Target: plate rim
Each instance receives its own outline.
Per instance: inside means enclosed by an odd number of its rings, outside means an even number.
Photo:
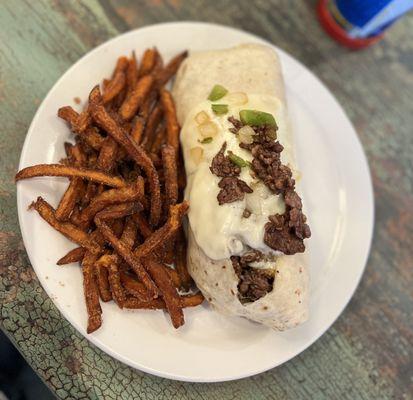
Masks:
[[[335,317],[316,335],[290,355],[268,366],[244,373],[229,377],[211,377],[207,379],[202,377],[188,377],[156,370],[147,366],[139,365],[121,354],[116,352],[92,335],[88,335],[84,327],[75,322],[56,301],[47,288],[46,282],[40,277],[32,260],[32,257],[26,249],[27,255],[43,289],[64,318],[90,343],[94,345],[112,357],[133,368],[153,375],[168,379],[189,382],[223,382],[246,378],[259,374],[277,367],[294,358],[310,347],[322,336],[326,333],[342,314],[352,298],[359,285],[367,265],[373,239],[375,207],[373,184],[369,164],[360,139],[351,120],[337,99],[324,82],[299,60],[268,40],[248,31],[221,24],[188,20],[176,22],[166,22],[147,25],[122,33],[111,38],[94,47],[81,56],[78,60],[68,67],[47,92],[36,112],[27,131],[20,155],[18,168],[21,169],[28,150],[28,142],[34,131],[34,125],[42,112],[47,100],[55,88],[78,64],[98,50],[123,37],[132,36],[140,31],[175,26],[187,26],[200,25],[206,28],[214,28],[225,29],[240,34],[247,34],[255,40],[267,45],[286,56],[293,59],[303,69],[323,88],[330,98],[341,111],[352,129],[354,138],[362,156],[360,160],[363,164],[367,176],[366,197],[370,204],[368,219],[369,231],[368,245],[364,250],[363,261],[353,288],[348,293]],[[16,195],[19,226],[25,248],[29,240],[24,229],[23,215],[26,210],[21,203],[22,185],[17,185],[17,197]]]

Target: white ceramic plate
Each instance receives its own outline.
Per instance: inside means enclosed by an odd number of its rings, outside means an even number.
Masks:
[[[373,219],[373,199],[370,175],[362,148],[353,127],[340,106],[328,89],[305,67],[282,50],[274,46],[280,57],[284,73],[290,117],[296,140],[298,161],[303,174],[302,187],[313,234],[308,242],[311,258],[311,293],[310,320],[302,326],[281,334],[243,319],[223,317],[206,306],[185,310],[186,325],[178,330],[173,329],[168,316],[162,311],[121,311],[113,304],[103,304],[103,327],[89,336],[85,330],[87,318],[82,290],[82,276],[78,265],[59,267],[54,263],[74,245],[51,228],[34,212],[27,212],[27,205],[40,194],[56,206],[68,182],[62,178],[41,178],[20,182],[17,191],[19,219],[24,242],[31,262],[43,287],[61,312],[79,332],[101,349],[124,363],[149,373],[177,380],[207,382],[231,380],[253,375],[280,365],[300,353],[321,336],[341,313],[353,294],[364,270],[372,235]],[[58,107],[69,104],[75,105],[73,99],[77,96],[84,100],[95,83],[110,75],[118,56],[128,54],[134,49],[139,57],[144,49],[155,44],[166,59],[183,50],[205,50],[228,47],[244,42],[258,42],[270,44],[248,33],[226,27],[202,23],[171,23],[151,26],[124,34],[109,41],[90,52],[69,69],[52,88],[35,115],[27,135],[21,155],[20,168],[39,163],[54,163],[64,156],[63,143],[71,138],[68,128],[56,115]]]

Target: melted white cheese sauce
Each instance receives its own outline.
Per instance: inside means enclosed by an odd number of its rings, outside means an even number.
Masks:
[[[211,111],[211,101],[205,101],[195,106],[192,111],[188,114],[181,132],[181,140],[188,182],[185,194],[186,199],[190,201],[189,221],[197,243],[209,258],[216,260],[228,258],[232,255],[241,255],[248,247],[259,250],[267,254],[277,254],[263,242],[265,225],[268,221],[268,216],[277,213],[284,213],[285,205],[281,196],[275,195],[260,181],[253,178],[249,167],[243,167],[239,178],[243,180],[254,190],[252,194],[245,194],[244,200],[222,205],[218,204],[217,196],[220,190],[218,183],[221,179],[213,174],[209,169],[212,159],[219,151],[223,143],[227,142],[227,149],[245,160],[252,161],[252,156],[250,152],[239,147],[239,137],[228,130],[233,126],[227,119],[232,115],[239,120],[239,111],[243,109],[251,109],[268,112],[274,115],[278,126],[277,136],[284,149],[281,155],[282,162],[293,166],[293,155],[289,143],[285,114],[282,104],[275,96],[248,94],[248,103],[241,105],[230,105],[225,96],[214,104],[229,104],[229,113],[222,115],[216,115]],[[200,133],[195,117],[200,111],[205,111],[218,128],[218,132],[211,143],[205,144],[199,143],[203,138]],[[190,150],[198,146],[203,149],[201,160],[195,160]],[[251,213],[249,218],[243,218],[243,211],[247,208]]]

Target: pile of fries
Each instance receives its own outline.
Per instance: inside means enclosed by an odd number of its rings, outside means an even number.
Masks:
[[[57,115],[67,122],[75,136],[75,144],[65,143],[66,158],[58,164],[32,166],[19,171],[15,181],[40,176],[61,176],[70,178],[70,182],[56,210],[41,197],[29,206],[54,228],[79,246],[57,261],[58,265],[79,262],[82,266],[84,294],[88,316],[87,332],[91,333],[102,325],[102,310],[99,302],[115,301],[120,308],[137,309],[167,309],[175,329],[184,324],[183,308],[199,305],[203,302],[203,294],[190,292],[193,283],[186,267],[186,240],[182,228],[182,220],[188,209],[188,202],[182,201],[185,176],[179,144],[180,128],[177,121],[173,98],[165,86],[174,75],[187,53],[181,53],[164,66],[161,55],[154,47],[145,51],[139,65],[135,56],[119,58],[111,79],[103,81],[102,88],[95,86],[90,93],[87,105],[80,114],[70,106],[60,108]]]

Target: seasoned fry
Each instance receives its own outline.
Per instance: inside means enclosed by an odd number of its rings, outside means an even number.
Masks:
[[[170,79],[177,71],[182,62],[188,55],[188,51],[185,51],[181,53],[172,58],[168,63],[160,72],[156,77],[156,82],[159,87],[165,85]]]
[[[76,145],[70,147],[69,152],[69,156],[71,161],[74,166],[83,167],[87,165],[87,157],[78,142]]]
[[[78,124],[79,114],[70,106],[65,106],[58,109],[58,117],[64,120],[68,123],[72,130],[76,130],[77,122]]]
[[[173,146],[177,154],[179,149],[179,132],[180,130],[176,115],[176,111],[174,102],[171,93],[165,89],[161,89],[160,94],[161,103],[163,107],[166,119],[167,139],[167,143],[172,146]]]
[[[190,307],[195,307],[203,303],[204,299],[205,299],[201,292],[197,292],[199,293],[181,296],[181,303],[183,308]]]
[[[80,137],[84,139],[84,142],[92,148],[97,151],[99,151],[102,146],[105,139],[99,134],[95,128],[91,127],[88,127],[84,132],[80,133],[79,132]]]
[[[98,186],[96,183],[89,181],[87,184],[85,194],[83,198],[81,200],[81,207],[83,208],[87,207],[92,199],[96,196],[97,192]],[[80,218],[80,214],[79,212],[79,216]],[[79,222],[80,224],[80,220],[78,220]]]
[[[85,188],[83,181],[79,178],[76,177],[71,180],[67,189],[62,197],[56,210],[56,218],[61,221],[67,221],[69,218],[73,210],[75,205],[78,201],[84,192]]]
[[[120,308],[123,308],[123,304],[126,299],[126,295],[121,283],[118,266],[115,262],[110,262],[108,269],[109,277],[108,277],[113,298],[116,302]]]
[[[104,221],[99,218],[99,214],[96,214],[95,221],[96,225],[102,234],[105,238],[112,246],[116,251],[132,268],[141,281],[145,286],[150,297],[157,297],[158,293],[158,289],[151,278],[143,267],[139,260],[134,256],[131,250],[129,250],[127,246],[114,235],[112,231],[109,227]]]
[[[115,140],[111,137],[106,137],[101,147],[97,161],[97,169],[104,171],[107,171],[111,172],[113,169],[115,164],[118,146]]]
[[[70,106],[61,107],[58,111],[58,116],[66,121],[70,126],[73,131],[80,134],[86,131],[89,126],[91,121],[89,114],[85,111],[79,114]]]
[[[76,205],[69,219],[71,223],[80,228],[80,210],[79,205]]]
[[[152,144],[150,151],[153,154],[158,154],[161,148],[161,147],[165,140],[166,132],[166,127],[162,126],[158,128],[155,134],[155,137]]]
[[[153,109],[149,116],[148,120],[146,124],[144,132],[144,136],[146,140],[146,149],[150,149],[154,140],[155,133],[161,121],[163,115],[163,111],[161,106],[160,105],[156,105]]]
[[[126,186],[126,182],[119,177],[109,175],[100,171],[79,167],[74,167],[57,164],[39,164],[34,166],[28,167],[21,170],[16,174],[15,179],[17,181],[34,177],[49,176],[74,177],[79,177],[91,181],[113,187],[120,188]]]
[[[126,56],[122,56],[118,58],[113,74],[113,77],[115,77],[117,73],[121,72],[125,72],[128,66],[128,59]]]
[[[106,104],[113,100],[125,87],[126,83],[126,76],[124,70],[120,70],[116,72],[114,76],[104,89],[102,97],[103,97],[103,102]]]
[[[172,237],[177,231],[181,225],[183,216],[185,215],[188,210],[189,206],[187,202],[185,202],[170,207],[170,214],[166,224],[149,236],[142,245],[138,246],[134,253],[135,257],[139,259],[150,256],[153,252],[160,248],[161,245]]]
[[[179,289],[181,287],[181,283],[180,278],[176,270],[173,269],[164,265],[163,265],[165,270],[168,274],[175,288]]]
[[[139,110],[139,116],[146,120],[149,116],[153,108],[155,103],[157,102],[158,92],[157,90],[153,88],[146,97],[144,101]]]
[[[140,211],[142,208],[139,202],[130,202],[126,203],[118,204],[109,206],[104,209],[95,215],[102,220],[106,220],[122,218],[133,214]],[[116,236],[120,236],[123,230],[123,223],[118,231],[114,229]],[[123,221],[119,221],[120,223]]]
[[[132,297],[128,297],[125,301],[123,305],[125,309],[150,309],[154,310],[159,309],[165,309],[166,307],[165,303],[162,298],[153,299],[149,301],[143,301],[138,298]],[[180,296],[180,302],[182,308],[195,307],[203,303],[204,297],[199,291],[199,293]]]
[[[58,116],[66,121],[74,132],[78,134],[93,148],[97,150],[100,148],[104,139],[94,128],[90,127],[90,120],[88,114],[86,117],[86,114],[80,115],[70,106],[66,106],[59,109]]]
[[[151,214],[150,218],[152,225],[156,226],[159,222],[161,211],[161,203],[159,179],[157,172],[152,162],[143,149],[135,143],[109,115],[106,111],[103,106],[97,105],[93,108],[92,112],[94,120],[104,129],[126,150],[129,155],[139,166],[143,168],[149,180],[149,183],[151,195]]]
[[[63,265],[76,262],[81,262],[87,250],[83,247],[76,247],[70,251],[56,262],[57,265]]]
[[[140,144],[142,137],[142,135],[144,130],[145,122],[144,124],[144,119],[138,116],[135,118],[133,122],[132,129],[130,135],[132,139],[137,143],[135,144]]]
[[[157,56],[157,52],[155,48],[151,48],[146,50],[145,49],[139,70],[138,76],[141,77],[151,72],[152,68],[154,67]]]
[[[122,234],[121,239],[121,240],[129,249],[133,249],[136,239],[137,235],[137,231],[135,223],[133,219],[133,217],[127,217]]]
[[[85,227],[91,222],[96,214],[97,213],[106,207],[110,205],[122,203],[127,202],[131,202],[140,200],[144,194],[144,183],[142,177],[138,177],[138,178],[135,184],[127,186],[123,188],[106,190],[99,195],[94,198],[87,207],[82,210],[80,218],[82,223]]]
[[[128,65],[126,71],[126,80],[127,84],[128,92],[132,91],[133,89],[136,85],[138,78],[138,68],[136,56],[135,52],[133,50],[131,57],[128,62]]]
[[[150,301],[151,299],[148,295],[147,291],[145,287],[142,283],[138,281],[130,275],[123,271],[120,271],[120,276],[121,282],[126,291],[133,296],[143,301]]]
[[[138,229],[141,234],[145,239],[152,235],[153,231],[148,222],[142,213],[137,213],[131,218],[133,218],[137,225]]]
[[[180,298],[172,282],[169,274],[165,270],[164,266],[156,261],[152,259],[146,259],[144,262],[146,268],[158,287],[161,291],[167,310],[170,315],[172,323],[175,328],[178,328],[184,324],[184,317],[181,304]]]
[[[126,121],[130,120],[136,114],[139,107],[149,92],[154,81],[154,77],[150,75],[146,75],[139,79],[135,87],[129,94],[124,101],[120,107],[119,112],[120,117]]]
[[[96,274],[100,298],[105,302],[112,300],[112,295],[111,291],[108,277],[109,275],[108,270],[106,266],[102,265],[97,262],[95,265],[96,270]]]
[[[101,317],[102,311],[99,300],[99,294],[94,267],[95,261],[96,263],[97,256],[91,252],[87,252],[83,260],[82,266],[84,293],[88,316],[87,333],[92,333],[100,327],[102,323],[102,319]]]
[[[176,251],[175,264],[175,269],[180,278],[181,288],[188,291],[192,283],[192,279],[188,271],[187,266],[187,262],[186,243],[184,234],[183,229],[180,229],[179,233],[178,233],[175,247]]]
[[[176,204],[178,200],[178,192],[177,161],[177,155],[174,147],[170,145],[166,145],[161,148],[164,176],[165,198],[164,205],[165,209],[169,210],[169,207]]]
[[[57,219],[55,215],[55,211],[45,200],[40,197],[38,197],[37,201],[32,203],[30,207],[36,210],[43,219],[47,222],[55,229],[72,241],[87,249],[93,253],[97,253],[98,249],[98,245],[90,238],[88,234],[78,228],[70,222],[61,222]]]

